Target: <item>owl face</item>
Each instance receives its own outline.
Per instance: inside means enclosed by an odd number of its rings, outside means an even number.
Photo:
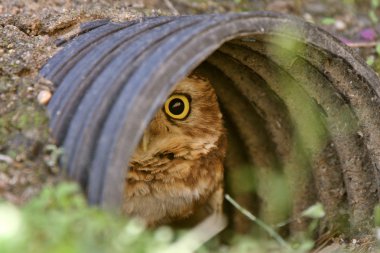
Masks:
[[[174,91],[168,98],[163,106],[157,113],[145,131],[140,143],[132,157],[129,164],[129,170],[126,181],[124,211],[129,215],[140,217],[150,225],[164,224],[194,214],[200,206],[210,203],[208,210],[215,210],[217,205],[220,210],[221,200],[216,201],[215,193],[219,192],[217,199],[223,198],[221,188],[223,177],[223,160],[225,152],[225,134],[222,117],[214,90],[210,83],[205,79],[195,76],[190,76],[179,82]]]
[[[140,144],[131,160],[131,166],[142,166],[146,164],[145,170],[153,170],[157,168],[147,161],[151,161],[153,157],[158,157],[161,164],[179,158],[190,160],[198,159],[202,155],[207,154],[211,149],[215,148],[219,139],[224,132],[223,123],[216,96],[210,83],[206,80],[196,76],[192,76],[185,79],[179,83],[174,91],[166,101],[163,107],[159,110],[142,137]]]

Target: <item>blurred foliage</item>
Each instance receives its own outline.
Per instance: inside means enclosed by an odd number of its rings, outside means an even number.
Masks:
[[[0,253],[30,252],[49,253],[114,252],[169,252],[170,246],[181,241],[182,236],[187,234],[183,231],[175,231],[165,226],[154,230],[146,229],[143,223],[137,220],[131,219],[93,207],[88,206],[77,185],[73,183],[62,183],[53,187],[45,187],[41,194],[22,207],[18,207],[6,202],[0,202]],[[273,240],[262,238],[256,238],[249,235],[234,235],[230,240],[229,246],[222,244],[216,238],[197,251],[201,253],[214,252],[268,252],[275,249],[279,252],[308,252],[314,245],[310,239],[291,243],[292,248],[283,248]],[[323,217],[323,207],[318,204],[305,211],[304,215],[311,217]]]
[[[375,224],[377,227],[380,227],[380,204],[378,204],[375,208],[374,212]]]
[[[48,187],[44,189],[40,195],[32,200],[23,207],[19,208],[4,202],[0,204],[0,252],[5,253],[23,252],[58,253],[95,252],[126,252],[126,249],[133,249],[133,252],[148,252],[162,243],[162,238],[144,229],[143,224],[135,220],[128,220],[115,214],[106,212],[92,207],[88,207],[76,184],[64,183],[56,187]]]
[[[325,216],[325,212],[321,203],[316,203],[316,204],[308,208],[302,212],[302,216],[314,219],[319,219],[324,217]]]

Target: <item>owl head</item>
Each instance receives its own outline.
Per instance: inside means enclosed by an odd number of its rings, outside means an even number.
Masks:
[[[197,159],[201,156],[207,154],[211,149],[216,148],[218,141],[224,132],[222,115],[219,108],[216,95],[212,86],[207,80],[199,76],[191,75],[180,82],[166,101],[164,105],[157,113],[146,130],[131,160],[131,166],[142,165],[155,157],[160,159],[159,163],[169,162],[176,158],[181,158],[187,160],[192,160]]]

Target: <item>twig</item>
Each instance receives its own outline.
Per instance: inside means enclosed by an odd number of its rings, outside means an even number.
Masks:
[[[193,1],[183,0],[176,0],[177,3],[188,8],[190,8],[198,12],[203,12],[207,10],[213,2],[212,1],[208,1],[206,6],[202,6],[202,4]]]
[[[255,216],[247,210],[241,206],[227,194],[225,195],[225,199],[229,202],[236,208],[244,215],[249,219],[255,223],[262,228],[282,246],[286,247],[290,249],[291,248],[282,237],[269,226]]]
[[[164,1],[167,6],[171,11],[173,14],[173,15],[177,16],[180,15],[179,11],[176,9],[170,0],[164,0]]]
[[[346,42],[344,43],[350,47],[355,48],[367,48],[374,47],[378,44],[380,43],[380,42],[374,41],[368,42],[361,41],[357,42]]]
[[[10,164],[12,164],[14,161],[12,158],[6,155],[0,154],[0,161]]]
[[[191,253],[195,251],[207,241],[216,235],[225,228],[227,224],[226,219],[223,215],[219,214],[212,214],[194,228],[178,239],[178,241],[172,244],[165,249],[159,249],[158,251],[161,253],[175,253],[179,252],[184,253]]]
[[[286,220],[276,224],[272,224],[273,227],[279,228],[287,225],[298,220],[297,218],[291,218]]]

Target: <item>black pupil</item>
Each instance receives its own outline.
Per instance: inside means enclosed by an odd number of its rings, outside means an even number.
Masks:
[[[169,109],[171,113],[175,115],[179,115],[183,112],[185,108],[185,104],[184,103],[181,99],[176,98],[171,101],[170,101],[169,105]]]

